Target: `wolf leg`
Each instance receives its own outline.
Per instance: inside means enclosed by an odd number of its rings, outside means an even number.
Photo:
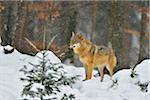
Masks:
[[[93,68],[92,64],[88,64],[87,66],[85,65],[84,64],[85,68],[84,66],[85,70],[86,76],[85,80],[88,80],[92,78],[92,72]]]
[[[100,73],[101,81],[102,83],[104,76],[104,71],[103,73],[104,67],[101,66],[101,68],[99,65],[98,69]]]
[[[110,74],[112,82],[113,82],[112,86],[115,84],[117,84],[117,81],[112,78],[114,71],[113,70],[114,66],[108,66],[105,68],[107,68]]]
[[[87,80],[88,78],[87,79],[88,73],[87,69],[88,71],[87,67],[89,67],[85,64],[83,64],[85,71],[85,79],[83,81]]]
[[[87,67],[87,79],[85,80],[88,80],[92,78],[93,65],[91,64],[90,63]]]
[[[109,65],[106,66],[106,67],[109,72],[111,77],[112,77],[113,73],[113,67],[112,67]]]
[[[111,77],[112,77],[114,70],[113,72],[115,65],[116,67],[117,60],[115,56],[110,56],[109,60],[110,58],[109,63],[106,67],[107,68],[109,72]]]

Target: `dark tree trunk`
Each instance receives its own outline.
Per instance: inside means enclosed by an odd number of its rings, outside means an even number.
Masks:
[[[5,45],[12,45],[13,40],[15,33],[16,26],[17,16],[17,11],[18,9],[17,2],[11,2],[13,1],[7,2],[7,1],[4,3],[6,7],[3,14],[1,16],[1,27],[0,27],[1,29],[1,33],[2,37],[1,35],[2,41],[2,43],[0,44]]]
[[[17,15],[18,17],[16,29],[15,34],[16,32],[14,41],[13,45],[19,49],[20,51],[21,49],[22,48],[25,46],[22,44],[24,40],[25,35],[24,37],[25,33],[24,34],[25,31],[24,30],[27,14],[27,3],[29,2],[19,2],[18,5],[18,11]]]

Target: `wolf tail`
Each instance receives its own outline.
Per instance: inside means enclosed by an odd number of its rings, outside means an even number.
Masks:
[[[111,55],[112,53],[114,55],[115,50],[114,52],[112,45],[112,44],[109,40],[108,44],[108,48],[110,48]]]
[[[112,44],[109,40],[108,45],[108,47],[112,49]]]

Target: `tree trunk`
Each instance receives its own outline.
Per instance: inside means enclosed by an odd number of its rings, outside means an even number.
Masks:
[[[24,37],[25,33],[24,34],[25,31],[24,30],[27,14],[27,3],[29,2],[24,1],[26,2],[19,2],[18,5],[18,15],[17,13],[18,18],[17,22],[16,31],[14,32],[16,32],[14,41],[13,45],[19,49],[20,51],[22,47],[23,49],[24,45],[22,44],[24,40],[25,35]]]
[[[150,20],[149,19],[147,15],[148,14],[143,12],[141,15],[141,27],[140,42],[140,47],[139,56],[138,63],[139,63],[145,59],[146,59],[150,58],[150,52],[149,54],[150,50],[149,43],[150,35],[148,33],[149,29],[148,31],[148,25]]]
[[[93,10],[92,15],[92,27],[91,34],[90,38],[91,36],[91,41],[94,42],[95,38],[94,40],[94,36],[96,33],[96,21],[97,7],[97,3],[99,2],[93,1],[93,5],[92,10]]]
[[[119,2],[113,1],[110,7],[109,16],[110,17],[109,20],[109,25],[110,23],[109,29],[108,42],[111,42],[112,46],[117,57],[117,63],[116,70],[122,69],[125,68],[129,68],[130,61],[129,59],[130,45],[131,47],[130,42],[131,42],[129,36],[126,35],[122,30],[123,26],[124,28],[125,22],[125,11],[124,7],[125,8],[122,3],[123,2]]]
[[[5,4],[6,7],[4,12],[1,17],[1,25],[2,23],[1,28],[1,30],[2,34],[1,32],[2,37],[1,35],[2,41],[2,45],[12,45],[12,43],[14,36],[16,27],[17,15],[18,6],[17,8],[17,2],[15,2],[9,1],[11,2],[6,1]]]

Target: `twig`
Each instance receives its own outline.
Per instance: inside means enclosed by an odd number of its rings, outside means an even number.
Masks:
[[[118,85],[117,81],[118,82],[117,80],[113,80],[111,77],[112,82],[113,82],[111,86],[110,85],[111,89],[114,85]]]
[[[47,48],[46,49],[48,50],[54,40],[58,35],[56,34],[49,42]]]
[[[45,42],[46,44],[46,30],[45,32],[46,29],[44,25],[44,29],[43,42],[43,49],[47,48],[46,47]]]
[[[25,37],[24,39],[37,51],[39,52],[40,51],[30,40]]]

